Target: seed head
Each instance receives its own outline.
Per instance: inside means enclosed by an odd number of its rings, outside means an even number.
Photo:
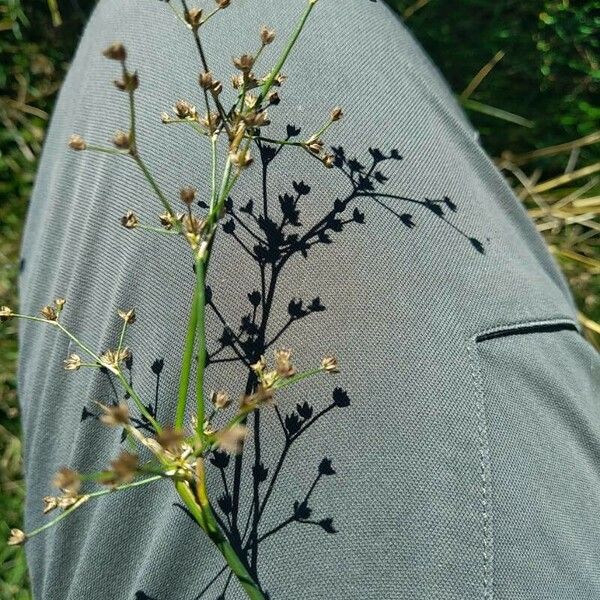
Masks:
[[[10,546],[16,546],[24,544],[27,538],[25,533],[19,529],[14,528],[10,530],[10,535],[7,543],[9,547]]]
[[[237,152],[229,154],[232,164],[236,166],[240,169],[247,168],[252,164],[253,160],[249,150],[243,149],[240,148]]]
[[[8,321],[9,320],[13,318],[14,314],[14,313],[10,307],[6,306],[1,306],[0,309],[0,322]]]
[[[62,311],[66,302],[67,301],[63,298],[56,298],[54,302],[56,309],[58,312]]]
[[[305,142],[305,147],[309,149],[309,151],[315,154],[319,154],[323,150],[324,144],[322,140],[318,138],[312,137]]]
[[[139,86],[139,80],[137,72],[131,73],[125,72],[122,79],[118,79],[113,82],[115,86],[118,89],[122,91],[135,91]]]
[[[200,86],[204,89],[209,89],[215,84],[215,80],[211,72],[207,71],[208,72],[202,72],[199,76],[199,82]]]
[[[242,445],[248,434],[248,429],[244,426],[237,424],[225,429],[219,430],[215,435],[215,441],[218,448],[222,451],[231,454],[239,454],[242,449]]]
[[[112,472],[108,478],[103,483],[110,485],[115,486],[127,483],[133,480],[136,474],[139,462],[138,456],[123,450],[115,460],[111,461]]]
[[[335,159],[334,155],[330,154],[325,154],[321,159],[326,168],[333,168],[335,165]]]
[[[220,113],[213,111],[207,114],[200,118],[200,124],[211,131],[214,131],[219,125],[221,121]]]
[[[248,73],[252,68],[254,64],[254,57],[249,54],[245,54],[233,59],[233,63],[236,68],[244,73]]]
[[[49,321],[57,321],[58,316],[54,307],[48,305],[43,307],[40,312],[41,312],[43,318]]]
[[[219,390],[214,392],[212,396],[212,402],[216,410],[224,410],[230,405],[231,401],[228,394],[225,390]]]
[[[66,509],[72,506],[83,498],[82,496],[72,495],[67,494],[62,496],[57,497],[57,507],[62,509]]]
[[[58,499],[57,497],[49,496],[45,496],[43,499],[43,514],[46,514],[58,507]]]
[[[275,352],[275,366],[277,374],[281,377],[285,378],[293,376],[296,372],[294,368],[291,363],[291,350],[287,349],[282,349]]]
[[[265,26],[263,26],[260,32],[260,38],[263,45],[268,45],[272,43],[275,39],[276,35],[275,30],[269,29]]]
[[[114,350],[107,350],[100,355],[100,359],[103,366],[113,370],[118,368],[120,363],[126,361],[130,359],[132,355],[130,348],[124,348],[118,351]]]
[[[185,19],[193,29],[197,29],[201,25],[202,21],[202,16],[203,12],[202,9],[197,8],[193,8],[188,10],[185,15]]]
[[[121,319],[126,323],[130,325],[136,322],[136,316],[135,309],[133,308],[131,309],[127,311],[122,310],[118,310],[118,314]]]
[[[83,137],[77,134],[72,134],[69,139],[68,145],[71,149],[79,151],[86,150],[87,145]]]
[[[170,115],[166,112],[162,112],[161,115],[161,122],[164,124],[168,124],[172,122],[173,120]]]
[[[81,368],[82,361],[79,355],[72,353],[68,358],[63,361],[64,369],[70,371],[75,371]]]
[[[79,473],[76,471],[67,467],[61,467],[54,477],[53,482],[54,486],[66,493],[72,496],[76,495],[81,485],[81,481]]]
[[[123,44],[119,42],[115,42],[108,47],[102,52],[105,57],[113,60],[122,61],[126,60],[127,56],[126,50]]]
[[[114,135],[112,141],[115,146],[120,149],[128,149],[130,146],[130,134],[126,132],[118,130]]]
[[[266,126],[270,124],[270,120],[266,111],[257,112],[251,111],[245,115],[244,115],[243,119],[247,126],[251,128],[258,128]]]
[[[219,8],[222,9],[226,8],[231,4],[231,0],[216,0],[216,2]]]
[[[343,112],[341,107],[337,106],[332,110],[331,115],[331,119],[332,121],[336,121],[340,120],[343,116]]]
[[[183,430],[175,429],[171,427],[165,427],[157,436],[157,441],[163,449],[169,452],[178,453],[181,451],[181,446],[186,437]]]
[[[128,425],[130,421],[130,413],[127,404],[122,402],[118,404],[111,406],[100,404],[104,414],[100,415],[100,421],[106,425],[114,427],[120,427]]]
[[[269,94],[267,98],[269,104],[274,106],[278,105],[281,101],[279,94],[276,90],[272,90]]]
[[[265,356],[263,354],[257,362],[251,365],[250,366],[250,367],[254,373],[260,377],[267,367],[267,364]]]
[[[159,219],[161,224],[164,228],[168,230],[172,229],[173,225],[175,224],[176,220],[175,216],[170,213],[166,212],[159,215]]]
[[[130,209],[125,215],[121,217],[121,222],[122,226],[128,229],[133,229],[139,226],[139,220],[137,216]]]
[[[178,118],[182,119],[191,118],[195,118],[197,113],[196,112],[196,108],[190,103],[185,100],[178,100],[173,108]]]
[[[331,355],[327,355],[322,359],[321,368],[325,371],[331,373],[339,373],[339,367],[337,359]]]
[[[196,189],[192,187],[185,187],[180,190],[180,197],[183,203],[188,206],[192,205],[195,199],[196,195]]]

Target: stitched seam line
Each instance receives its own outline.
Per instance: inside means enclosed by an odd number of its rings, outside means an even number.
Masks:
[[[471,338],[467,343],[467,348],[475,392],[478,428],[479,462],[481,482],[480,489],[481,514],[482,524],[482,596],[483,600],[493,600],[493,537],[492,518],[490,504],[490,467],[489,446],[483,384],[475,338]]]

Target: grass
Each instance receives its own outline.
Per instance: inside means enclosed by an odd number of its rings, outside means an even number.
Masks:
[[[523,80],[522,74],[537,68],[528,64],[520,65],[517,73],[498,71],[507,60],[502,50],[492,52],[482,48],[479,67],[463,67],[470,55],[476,55],[484,35],[479,35],[476,22],[471,25],[471,35],[461,35],[467,54],[459,60],[447,51],[443,35],[448,35],[449,21],[438,31],[443,3],[426,0],[397,2],[400,11],[438,63],[481,132],[484,144],[497,158],[497,163],[521,199],[561,265],[573,289],[589,340],[600,348],[600,192],[600,132],[587,125],[580,134],[566,114],[535,113],[536,127],[530,129],[531,116],[514,114],[520,100],[494,91]],[[0,305],[15,306],[19,255],[19,240],[43,135],[54,97],[80,29],[94,0],[75,0],[60,14],[56,0],[25,11],[18,0],[0,0],[0,29],[5,37],[0,40],[0,116],[3,128],[0,135]],[[16,382],[17,347],[14,322],[0,328],[0,600],[23,600],[30,597],[23,549],[8,548],[4,542],[10,528],[21,526],[24,491],[21,473],[21,451]],[[508,98],[505,106],[489,107],[488,98]],[[532,89],[530,97],[542,99],[541,89]],[[553,118],[556,123],[568,123],[564,127],[551,125]],[[437,55],[437,42],[443,49]],[[458,63],[463,71],[455,73]],[[540,131],[540,123],[549,125]]]

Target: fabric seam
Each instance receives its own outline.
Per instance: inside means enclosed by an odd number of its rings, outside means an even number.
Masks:
[[[483,600],[493,600],[494,595],[493,586],[493,572],[494,542],[491,495],[491,466],[487,416],[485,396],[478,343],[478,337],[502,331],[518,330],[526,326],[568,325],[573,326],[581,333],[581,326],[575,319],[564,317],[548,319],[531,319],[501,324],[475,333],[468,337],[466,345],[475,392],[476,415],[478,432],[477,432],[479,451],[481,517],[482,521],[482,582]]]
[[[477,419],[479,454],[479,464],[481,481],[480,486],[480,494],[483,544],[482,542],[482,580],[483,600],[493,600],[493,539],[492,518],[490,508],[490,469],[489,446],[484,392],[478,352],[475,337],[471,337],[467,343],[467,349],[475,391]]]

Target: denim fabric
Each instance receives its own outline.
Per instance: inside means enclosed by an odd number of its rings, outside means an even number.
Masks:
[[[219,231],[209,275],[212,298],[208,311],[209,367],[207,389],[226,387],[235,395],[243,393],[248,370],[232,350],[239,342],[244,361],[279,347],[293,347],[298,367],[309,367],[330,351],[342,362],[342,374],[295,387],[279,398],[280,421],[274,409],[262,411],[236,472],[236,459],[208,464],[209,488],[218,513],[272,600],[362,599],[375,600],[580,600],[600,597],[600,471],[599,358],[577,331],[574,305],[565,282],[528,217],[478,143],[477,136],[429,61],[387,5],[365,0],[321,0],[285,71],[289,77],[267,133],[274,138],[315,131],[333,106],[343,105],[346,117],[326,136],[336,155],[336,169],[326,170],[305,153],[265,148],[234,190],[224,230]],[[130,333],[132,383],[164,424],[173,419],[181,353],[194,276],[184,243],[119,227],[119,217],[131,208],[147,223],[154,223],[161,207],[129,159],[67,150],[68,135],[78,132],[91,143],[108,143],[115,130],[127,128],[127,98],[112,86],[119,65],[101,57],[101,50],[116,39],[128,45],[131,67],[139,70],[138,113],[140,151],[173,201],[184,184],[208,190],[209,150],[190,128],[161,125],[159,115],[181,97],[201,105],[198,58],[192,40],[164,2],[101,0],[86,30],[59,99],[45,145],[23,241],[22,311],[32,313],[57,296],[67,297],[63,322],[98,351],[114,346],[120,323],[115,310],[136,307],[138,318]],[[221,557],[182,508],[168,481],[104,497],[26,544],[35,598],[44,600],[123,599],[188,600],[217,598],[227,585]],[[52,492],[52,474],[64,464],[84,472],[103,469],[122,447],[120,433],[97,422],[97,401],[111,403],[120,397],[107,375],[89,369],[67,374],[60,363],[75,348],[53,329],[24,322],[21,329],[20,388],[25,444],[27,530],[43,525],[41,498]],[[204,42],[215,73],[234,74],[231,57],[255,48],[262,23],[277,28],[279,38],[263,63],[267,69],[305,5],[305,0],[241,0],[209,24]],[[261,274],[272,292],[264,312],[261,307]],[[224,592],[227,600],[245,597],[234,580]],[[250,515],[257,498],[264,507],[257,524]]]

